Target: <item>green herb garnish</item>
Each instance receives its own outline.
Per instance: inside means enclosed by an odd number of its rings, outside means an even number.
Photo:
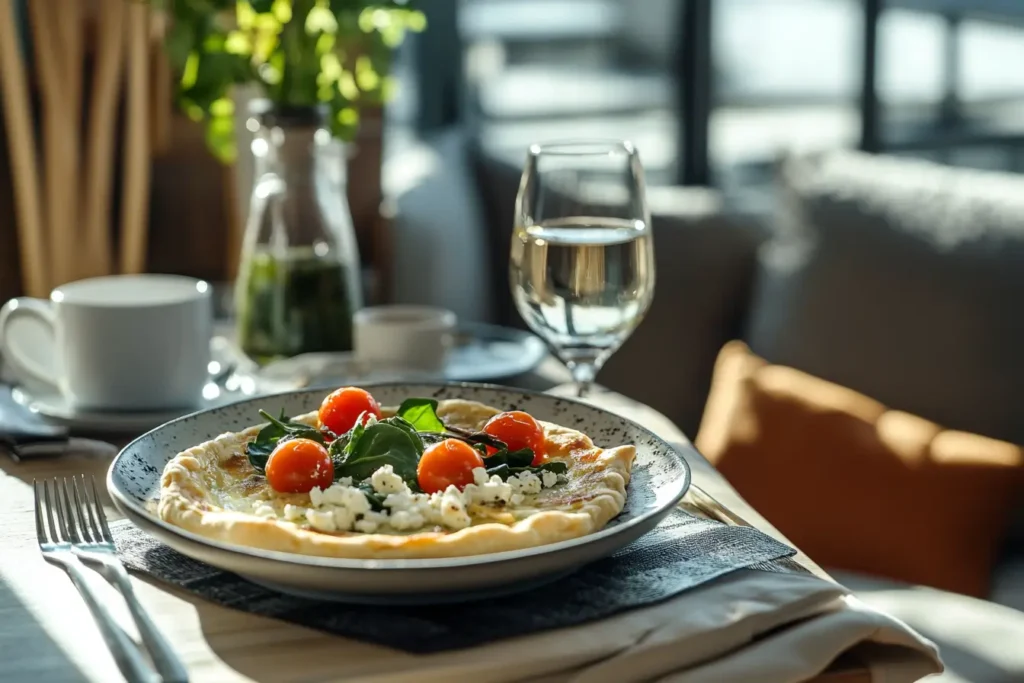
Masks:
[[[410,398],[403,401],[397,412],[397,416],[405,420],[419,432],[429,432],[442,433],[448,430],[436,413],[438,401],[434,399],[420,398]]]
[[[357,424],[349,435],[338,440],[345,443],[337,448],[333,442],[330,451],[334,461],[335,478],[350,477],[356,482],[369,478],[376,470],[385,465],[391,465],[394,471],[414,490],[418,490],[417,468],[423,445],[413,430],[399,423],[384,420],[366,427]]]
[[[267,462],[272,452],[281,441],[293,438],[305,438],[313,440],[325,445],[329,435],[312,426],[290,420],[282,410],[279,419],[262,410],[258,411],[269,422],[258,433],[254,440],[245,445],[246,454],[251,465],[262,474],[265,470]]]
[[[563,475],[568,469],[566,464],[562,462],[552,462],[544,463],[538,466],[533,466],[534,452],[530,449],[525,448],[514,451],[502,450],[484,458],[485,467],[489,476],[498,475],[503,481],[522,472],[531,472],[535,474],[539,474],[544,471],[548,471]]]

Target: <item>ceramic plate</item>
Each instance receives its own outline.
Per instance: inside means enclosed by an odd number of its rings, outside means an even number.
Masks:
[[[311,597],[384,604],[434,603],[477,598],[521,590],[564,575],[620,549],[656,526],[684,495],[691,479],[686,461],[671,446],[646,429],[622,417],[578,401],[537,393],[486,385],[449,383],[421,384],[389,383],[364,385],[382,405],[396,405],[409,396],[470,399],[500,408],[525,410],[540,419],[578,429],[592,437],[598,446],[636,445],[637,451],[625,508],[605,529],[585,537],[524,550],[459,558],[395,560],[361,560],[322,558],[261,550],[211,541],[161,521],[151,510],[165,464],[180,451],[226,432],[239,431],[259,422],[258,409],[295,415],[317,409],[325,391],[311,390],[267,396],[189,415],[164,425],[133,441],[116,457],[109,470],[107,484],[116,506],[137,525],[182,553],[281,591]]]

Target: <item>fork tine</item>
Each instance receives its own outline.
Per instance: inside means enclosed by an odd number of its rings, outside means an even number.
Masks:
[[[107,523],[106,517],[100,501],[101,500],[96,486],[95,476],[91,476],[93,502],[97,515],[103,536],[103,540],[110,543],[114,542],[113,537]],[[83,484],[84,482],[84,474],[83,476]]]
[[[78,477],[71,476],[71,486],[70,484],[75,515],[82,539],[87,543],[99,541],[98,534],[92,534],[90,528],[86,522],[83,501],[79,490]],[[68,488],[68,479],[65,478],[64,483],[66,491]]]
[[[43,521],[41,505],[43,501],[40,491],[40,484],[33,478],[34,507],[35,517],[35,521],[38,543],[43,544],[48,542]]]
[[[57,532],[54,519],[54,508],[51,499],[51,488],[46,481],[41,482],[45,503],[47,519],[51,541],[56,542],[60,540],[60,536]]]
[[[68,540],[74,543],[81,543],[82,539],[79,534],[76,522],[74,506],[71,503],[71,498],[66,478],[61,478],[59,487],[63,502],[63,510],[65,514],[67,527],[69,532]]]
[[[94,542],[99,542],[104,540],[101,535],[100,530],[93,513],[93,505],[85,479],[84,474],[74,478],[74,484],[76,496],[79,494],[79,478],[81,481],[81,494],[82,504],[80,507],[84,509],[88,519],[88,525]]]
[[[61,533],[59,540],[66,542],[70,542],[70,536],[64,514],[64,509],[61,504],[60,497],[60,488],[55,477],[52,481],[52,485],[54,500],[54,509],[56,513],[58,527]]]

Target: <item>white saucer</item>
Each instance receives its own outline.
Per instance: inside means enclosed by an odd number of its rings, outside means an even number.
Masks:
[[[460,325],[455,336],[455,342],[442,373],[438,376],[407,368],[368,367],[359,362],[352,352],[308,353],[272,362],[260,368],[250,369],[260,393],[274,393],[298,389],[314,385],[343,384],[347,382],[436,381],[494,381],[526,373],[534,369],[548,354],[547,347],[541,339],[527,332],[493,325],[473,323]]]
[[[138,435],[184,415],[229,404],[252,396],[239,392],[228,392],[214,385],[198,405],[170,410],[142,411],[86,411],[74,409],[61,394],[35,390],[24,386],[11,388],[11,396],[14,402],[54,423],[63,425],[74,431],[97,433]]]

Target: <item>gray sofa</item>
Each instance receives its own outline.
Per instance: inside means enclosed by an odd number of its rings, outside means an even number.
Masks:
[[[655,407],[692,437],[696,434],[719,348],[729,339],[745,338],[757,354],[859,390],[895,408],[915,413],[947,426],[1024,444],[1024,177],[951,169],[924,162],[864,155],[850,152],[787,160],[780,164],[768,212],[743,211],[715,191],[693,188],[651,188],[650,193],[658,274],[655,302],[644,322],[599,374],[601,383]],[[839,579],[943,644],[951,680],[994,681],[1024,680],[1024,657],[1015,654],[1024,635],[1024,524],[1017,523],[994,575],[990,602],[843,573]],[[522,325],[511,306],[505,269],[519,169],[509,161],[490,156],[454,132],[433,147],[446,155],[430,190],[431,203],[460,203],[463,226],[445,225],[444,243],[461,240],[467,253],[488,263],[489,268],[459,271],[460,291],[473,293],[473,311],[497,323]],[[423,230],[421,202],[408,193],[399,200],[398,231]],[[405,275],[411,282],[394,290],[421,297],[424,290],[411,284],[424,275]],[[989,624],[986,637],[978,639],[977,624]],[[967,614],[951,624],[943,614]],[[473,197],[459,197],[468,186],[476,189]],[[429,302],[452,306],[448,298]]]

